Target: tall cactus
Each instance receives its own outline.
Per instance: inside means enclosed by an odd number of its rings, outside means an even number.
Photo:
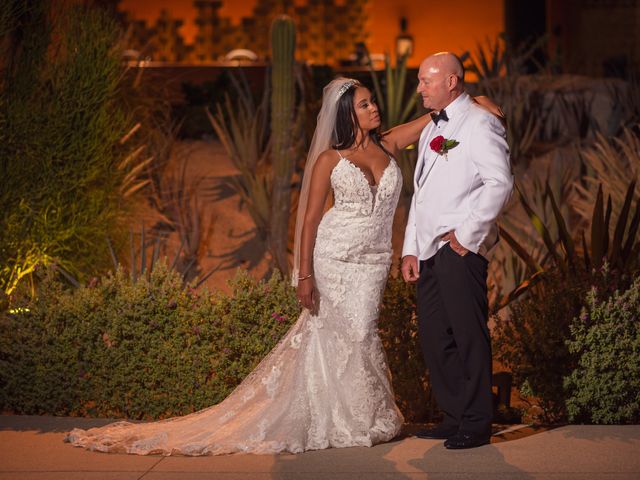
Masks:
[[[271,104],[271,131],[273,178],[272,189],[271,222],[269,245],[275,265],[286,275],[288,271],[288,232],[291,198],[291,181],[295,164],[292,145],[293,141],[291,133],[294,122],[294,109],[295,97],[294,74],[296,33],[294,21],[285,14],[275,18],[271,26],[271,50],[272,64],[271,77],[272,81]]]

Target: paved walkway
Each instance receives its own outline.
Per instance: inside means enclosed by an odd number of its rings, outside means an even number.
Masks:
[[[74,427],[87,428],[109,422],[79,418],[20,416],[0,416],[0,480],[84,479],[163,480],[263,480],[272,479],[295,480],[333,479],[338,480],[476,480],[536,479],[563,480],[591,479],[598,480],[640,480],[640,426],[568,426],[520,437],[517,431],[495,436],[491,445],[464,451],[450,451],[445,449],[440,441],[423,440],[410,437],[370,448],[331,449],[295,455],[264,456],[248,455],[234,455],[218,457],[169,457],[105,454],[86,451],[63,443],[64,433]]]

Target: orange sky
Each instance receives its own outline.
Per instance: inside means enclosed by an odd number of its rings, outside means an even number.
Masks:
[[[445,50],[461,53],[465,50],[475,50],[477,41],[483,41],[488,37],[492,39],[504,29],[504,17],[503,0],[468,0],[433,2],[425,0],[369,0],[369,28],[370,34],[368,46],[371,53],[382,53],[393,49],[396,36],[399,32],[399,18],[404,15],[409,19],[408,30],[415,40],[414,54],[409,63],[416,65],[427,55],[434,52]],[[187,43],[191,43],[195,33],[194,19],[195,13],[192,0],[123,0],[120,5],[121,9],[130,11],[135,18],[142,18],[152,22],[157,18],[161,9],[168,9],[174,17],[182,18],[186,21],[181,30]],[[223,0],[221,15],[231,17],[237,24],[241,17],[251,15],[256,0]],[[296,3],[305,3],[301,0],[297,0]]]

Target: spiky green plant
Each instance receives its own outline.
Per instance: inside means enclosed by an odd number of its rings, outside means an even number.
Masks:
[[[213,128],[240,175],[232,177],[233,186],[247,208],[256,227],[258,236],[262,242],[266,242],[269,228],[272,183],[269,162],[270,141],[268,133],[268,96],[264,95],[260,104],[256,106],[253,101],[248,86],[236,83],[239,101],[233,102],[230,94],[226,94],[224,104],[217,104],[214,115],[207,108],[207,115]],[[265,91],[269,90],[266,84]]]
[[[466,67],[468,71],[475,73],[480,81],[490,80],[504,76],[510,76],[523,73],[527,64],[532,62],[537,52],[548,41],[547,36],[543,36],[528,42],[524,43],[518,47],[514,47],[507,37],[505,33],[501,33],[493,40],[486,38],[484,44],[479,42],[474,53],[468,55],[469,62]],[[543,67],[538,65],[540,69]]]
[[[118,96],[124,70],[120,60],[119,32],[116,22],[101,10],[78,5],[66,6],[53,14],[51,1],[31,1],[28,8],[15,10],[8,14],[10,26],[19,27],[19,35],[9,27],[0,41],[4,79],[0,85],[0,122],[3,126],[0,147],[0,208],[4,213],[0,221],[0,288],[6,294],[13,292],[19,283],[30,276],[37,265],[55,261],[78,276],[107,264],[104,236],[118,230],[118,216],[125,205],[123,198],[141,189],[136,180],[144,167],[143,158],[131,153],[130,138],[134,125],[121,106]]]
[[[518,191],[521,203],[547,250],[541,263],[528,253],[527,248],[521,244],[505,229],[501,227],[501,233],[504,239],[527,266],[530,276],[508,295],[502,306],[506,306],[538,281],[544,277],[544,271],[552,269],[557,270],[564,276],[574,275],[576,271],[597,272],[605,262],[609,264],[614,274],[623,280],[638,271],[640,267],[640,239],[638,235],[640,224],[640,200],[636,202],[635,210],[632,207],[636,183],[633,179],[628,186],[623,205],[616,217],[613,238],[610,234],[610,226],[612,219],[612,203],[610,194],[605,204],[602,186],[599,187],[588,232],[582,231],[577,240],[567,226],[567,223],[560,210],[548,183],[546,193],[549,199],[557,229],[557,236],[552,235],[551,230],[531,206],[522,191]]]

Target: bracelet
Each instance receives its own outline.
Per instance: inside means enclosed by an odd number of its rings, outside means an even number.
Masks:
[[[308,279],[312,277],[313,275],[314,274],[309,274],[307,275],[302,277],[298,277],[298,281],[300,281]]]

